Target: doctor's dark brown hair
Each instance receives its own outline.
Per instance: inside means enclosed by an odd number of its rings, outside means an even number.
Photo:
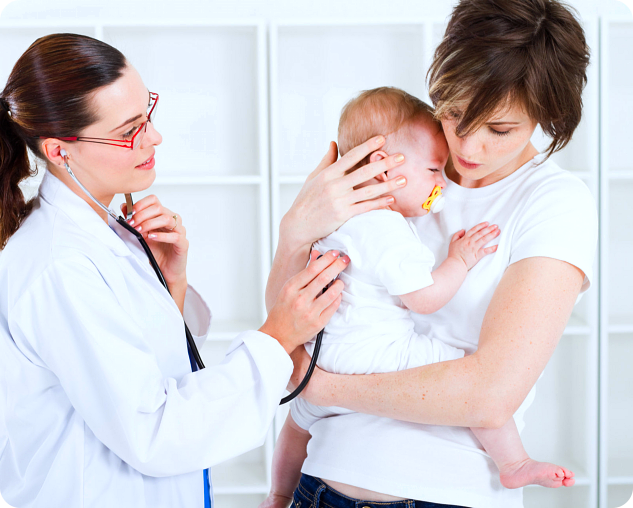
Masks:
[[[0,250],[4,247],[33,207],[33,200],[26,202],[19,185],[21,181],[37,173],[30,166],[27,147],[39,158],[44,159],[37,136],[54,137],[65,137],[76,136],[83,129],[98,120],[96,113],[91,105],[92,94],[99,88],[110,84],[122,76],[127,61],[122,53],[105,43],[86,36],[65,33],[46,36],[36,40],[17,61],[0,96]]]
[[[547,157],[566,146],[580,121],[582,109],[582,92],[587,81],[586,71],[589,61],[589,51],[583,30],[572,8],[556,0],[461,0],[454,8],[443,39],[437,48],[428,74],[430,97],[436,109],[436,115],[439,120],[450,115],[457,119],[456,135],[461,136],[469,134],[491,119],[493,114],[515,104],[522,106],[530,118],[538,123],[552,141],[547,150]]]

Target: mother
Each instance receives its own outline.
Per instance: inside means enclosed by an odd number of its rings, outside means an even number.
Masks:
[[[403,506],[397,499],[416,499],[419,507],[438,502],[456,507],[522,507],[522,491],[503,488],[494,465],[467,427],[500,427],[513,415],[521,431],[524,411],[533,400],[535,384],[558,343],[579,294],[589,288],[597,238],[597,209],[585,184],[546,158],[567,145],[580,121],[588,55],[583,29],[568,7],[555,0],[462,0],[454,9],[444,37],[435,54],[429,76],[431,96],[448,141],[451,157],[445,171],[447,208],[440,214],[416,219],[421,240],[432,249],[439,263],[446,257],[451,234],[485,220],[500,225],[498,252],[475,267],[453,300],[433,316],[416,316],[416,331],[439,338],[470,353],[466,358],[394,373],[363,376],[344,376],[317,371],[304,396],[319,405],[347,407],[359,413],[323,419],[314,425],[295,504],[353,506],[362,499]],[[267,289],[267,302],[272,303],[281,285],[303,266],[312,242],[334,231],[345,219],[363,211],[352,176],[344,173],[381,144],[373,138],[336,161],[335,144],[304,186],[280,227],[280,241]],[[530,141],[537,124],[553,139],[547,154],[539,154]],[[394,156],[377,163],[392,178],[399,176]],[[305,352],[295,353],[296,378],[300,377],[307,361]],[[285,487],[300,478],[285,478]],[[375,171],[370,164],[359,171]]]

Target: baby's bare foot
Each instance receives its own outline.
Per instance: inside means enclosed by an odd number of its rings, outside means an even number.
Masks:
[[[532,484],[539,485],[550,488],[557,488],[563,486],[570,487],[574,485],[575,481],[573,472],[562,467],[549,463],[536,461],[529,458],[503,468],[500,477],[501,483],[507,488],[511,489],[523,487]]]

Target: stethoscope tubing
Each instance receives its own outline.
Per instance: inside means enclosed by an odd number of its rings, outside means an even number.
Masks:
[[[155,272],[159,280],[171,296],[167,283],[157,262],[147,243],[143,237],[138,231],[128,224],[124,218],[120,216],[116,219],[118,223],[137,238],[147,255],[151,265]],[[199,370],[204,369],[205,367],[192,335],[183,319],[187,343],[197,365]]]
[[[160,282],[171,296],[167,283],[157,262],[142,234],[127,223],[124,217],[118,216],[111,210],[98,201],[83,185],[74,174],[67,161],[67,155],[63,149],[62,154],[67,172],[72,178],[88,196],[120,225],[135,236],[143,248]],[[321,330],[316,337],[315,345],[312,357],[307,371],[303,379],[296,389],[287,396],[281,399],[280,405],[286,404],[298,396],[306,387],[315,369],[321,346],[324,330]],[[188,349],[195,362],[190,359],[192,371],[204,369],[205,367],[192,335],[186,323],[183,318]],[[128,219],[131,215],[132,199],[130,194],[126,194],[128,210]],[[330,284],[323,289],[322,294],[326,291]]]

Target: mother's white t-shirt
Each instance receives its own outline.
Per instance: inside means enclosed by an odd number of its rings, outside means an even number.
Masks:
[[[481,188],[464,188],[446,178],[447,186],[444,192],[447,202],[443,212],[415,219],[421,240],[434,253],[438,266],[447,256],[450,239],[455,232],[470,228],[483,221],[499,224],[500,231],[498,252],[481,260],[469,273],[465,282],[452,300],[436,313],[424,316],[413,314],[417,332],[440,339],[453,346],[464,349],[469,354],[476,350],[483,318],[495,290],[508,265],[529,257],[547,257],[565,261],[581,269],[586,275],[582,288],[583,293],[589,286],[597,241],[598,226],[596,205],[586,185],[577,178],[540,154],[500,182]],[[320,420],[309,429],[312,435],[302,473],[404,498],[476,508],[522,508],[522,489],[508,490],[501,485],[495,464],[468,428],[414,424],[364,414],[355,413]],[[520,433],[524,427],[523,416],[535,395],[534,387],[514,417]]]

